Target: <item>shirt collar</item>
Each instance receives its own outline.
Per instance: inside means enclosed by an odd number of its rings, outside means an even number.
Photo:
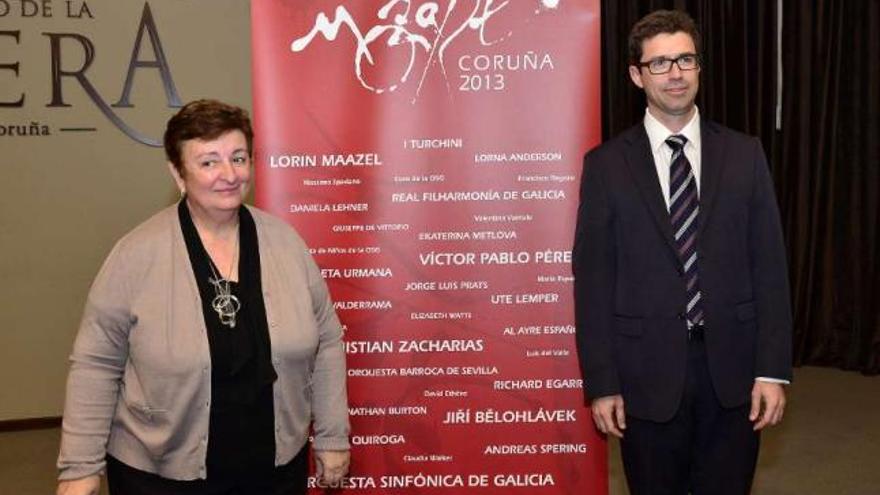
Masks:
[[[646,109],[644,121],[644,126],[650,142],[652,151],[656,153],[664,146],[667,138],[675,134],[667,128]],[[689,144],[694,146],[695,151],[699,152],[701,142],[699,109],[695,106],[695,112],[691,119],[678,134],[687,138]]]

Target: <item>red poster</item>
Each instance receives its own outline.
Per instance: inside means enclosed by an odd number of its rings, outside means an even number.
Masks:
[[[257,164],[257,205],[289,221],[306,239],[330,287],[345,329],[354,463],[343,489],[359,493],[607,493],[605,443],[594,434],[588,409],[584,406],[575,350],[570,261],[582,154],[600,141],[599,0],[472,0],[468,1],[366,0],[263,0],[252,3],[254,92]]]

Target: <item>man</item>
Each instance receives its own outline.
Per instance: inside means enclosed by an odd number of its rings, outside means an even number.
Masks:
[[[629,76],[646,94],[647,108],[643,122],[589,152],[585,157],[573,258],[578,351],[595,425],[603,433],[619,436],[628,485],[632,494],[748,494],[757,457],[760,430],[781,420],[786,396],[782,385],[791,380],[791,321],[786,266],[779,216],[767,163],[759,141],[703,119],[695,105],[701,65],[699,35],[692,19],[680,11],[655,11],[642,19],[631,29]]]

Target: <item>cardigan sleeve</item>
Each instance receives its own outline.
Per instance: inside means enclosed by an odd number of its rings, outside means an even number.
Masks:
[[[76,479],[100,473],[105,467],[106,446],[119,392],[120,382],[128,355],[128,334],[134,323],[130,307],[129,273],[123,253],[124,240],[119,242],[105,261],[90,289],[70,360],[71,364],[67,384],[62,427],[61,447],[57,465],[60,471],[59,480]]]
[[[345,354],[342,340],[343,330],[332,303],[328,289],[318,267],[306,249],[302,253],[306,260],[308,279],[314,317],[318,326],[319,341],[314,370],[312,374],[312,390],[314,438],[314,449],[319,450],[348,450],[350,447],[348,438],[350,433],[346,384],[346,369]]]

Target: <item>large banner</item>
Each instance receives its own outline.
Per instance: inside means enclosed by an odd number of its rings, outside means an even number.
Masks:
[[[289,221],[305,237],[332,291],[337,311],[345,325],[353,451],[353,469],[341,488],[359,493],[607,493],[605,443],[594,434],[588,409],[584,405],[575,349],[570,261],[582,154],[600,140],[599,0],[434,1],[398,0],[263,0],[252,3],[254,94],[257,163],[256,204]]]

